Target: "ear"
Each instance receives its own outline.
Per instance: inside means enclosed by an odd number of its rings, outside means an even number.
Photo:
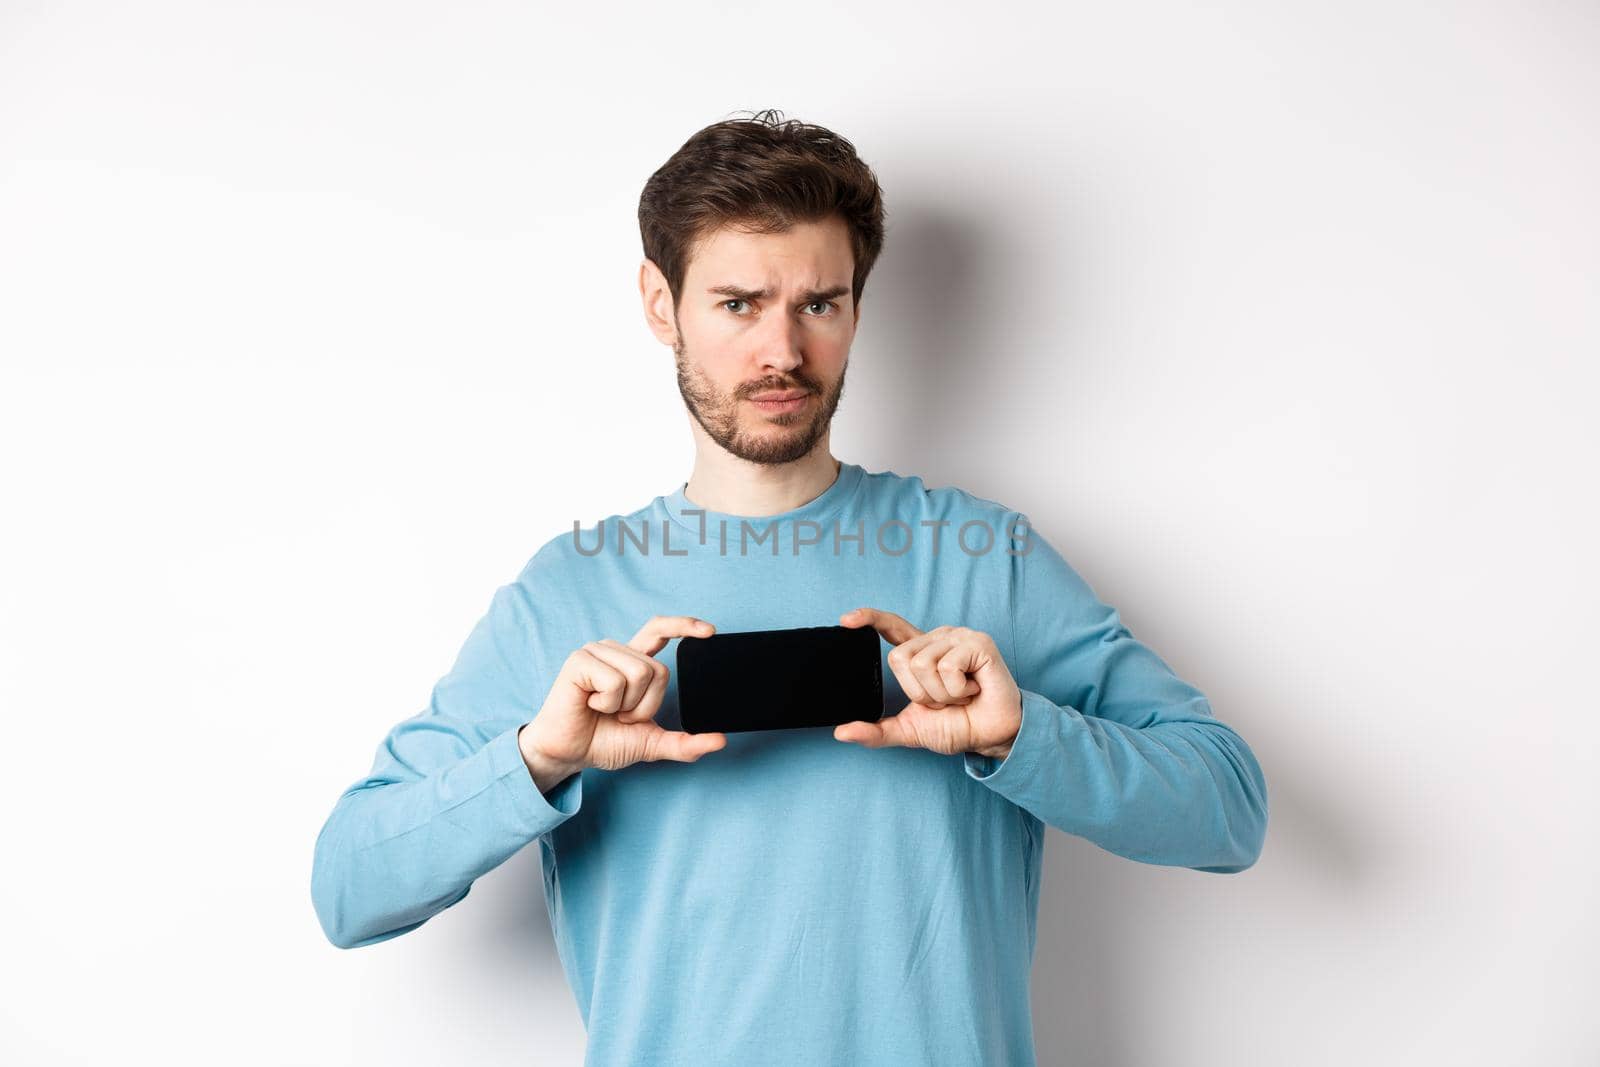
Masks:
[[[662,343],[669,346],[675,345],[677,337],[671,290],[663,273],[651,259],[645,258],[641,263],[639,274],[639,284],[645,319],[653,335]]]

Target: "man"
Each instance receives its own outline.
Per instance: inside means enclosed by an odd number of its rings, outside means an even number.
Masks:
[[[556,943],[588,1033],[588,1064],[1034,1064],[1029,995],[1044,827],[1050,824],[1130,859],[1216,872],[1241,872],[1258,859],[1268,818],[1265,779],[1246,742],[1120,620],[1020,513],[965,492],[836,460],[828,448],[866,278],[884,240],[879,186],[848,140],[765,112],[702,129],[649,179],[640,202],[642,306],[651,331],[673,349],[696,451],[689,480],[637,510],[549,540],[494,598],[423,712],[392,727],[369,775],[342,794],[317,841],[311,889],[326,936],[342,948],[376,943],[412,930],[465,897],[474,880],[537,840]],[[885,659],[885,718],[834,729],[683,733],[672,672],[678,637],[832,624],[875,627]]]

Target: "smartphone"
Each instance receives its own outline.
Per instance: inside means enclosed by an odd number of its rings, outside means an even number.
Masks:
[[[680,637],[676,655],[676,677],[681,728],[688,733],[752,731],[840,725],[851,721],[878,721],[884,712],[880,636],[872,626],[848,627],[836,625],[712,634],[706,638]]]

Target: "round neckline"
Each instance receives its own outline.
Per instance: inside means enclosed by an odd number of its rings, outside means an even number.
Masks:
[[[681,483],[675,491],[660,498],[673,521],[697,535],[721,522],[737,529],[739,522],[748,522],[755,526],[780,522],[802,520],[818,521],[827,518],[842,508],[854,495],[863,480],[864,470],[860,465],[840,460],[835,480],[817,496],[793,509],[766,515],[742,515],[711,510],[689,500],[686,494],[687,481]]]

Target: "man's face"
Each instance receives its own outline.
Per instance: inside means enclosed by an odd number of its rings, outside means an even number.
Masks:
[[[853,253],[846,224],[835,216],[823,222],[798,223],[785,233],[758,234],[724,226],[693,247],[674,320],[678,334],[674,345],[679,389],[691,414],[715,443],[740,459],[762,464],[784,464],[807,455],[827,431],[841,396],[858,313],[851,296]]]

